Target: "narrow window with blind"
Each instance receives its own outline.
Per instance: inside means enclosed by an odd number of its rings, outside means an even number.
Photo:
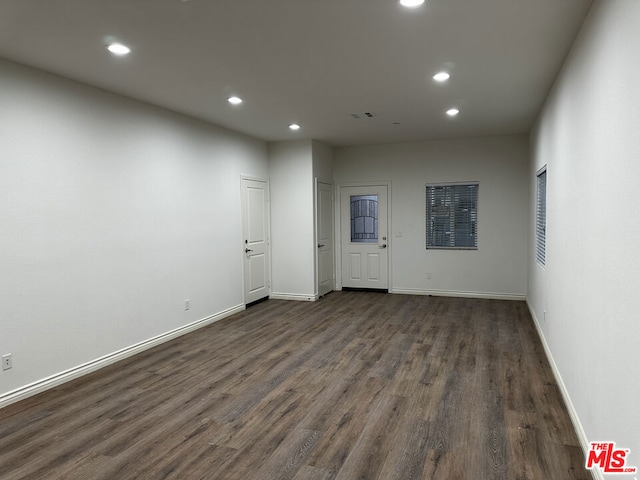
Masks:
[[[544,266],[546,261],[546,168],[537,174],[537,190],[536,213],[536,260],[540,265]]]
[[[435,184],[426,186],[426,249],[477,249],[478,196],[479,184],[475,183],[459,184]]]

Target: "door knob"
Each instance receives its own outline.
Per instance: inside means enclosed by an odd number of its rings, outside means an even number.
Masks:
[[[318,244],[318,248],[321,248],[325,246],[324,244]]]
[[[251,249],[245,248],[245,253],[248,253],[254,251]]]
[[[378,248],[383,248],[381,249],[387,248],[387,244],[383,244]]]

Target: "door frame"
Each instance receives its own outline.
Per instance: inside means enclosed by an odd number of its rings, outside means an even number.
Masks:
[[[341,214],[342,188],[377,186],[387,186],[387,243],[388,291],[392,294],[393,286],[392,257],[393,251],[393,235],[391,234],[392,216],[392,181],[373,181],[371,182],[350,182],[340,183],[336,185],[334,200],[335,215],[334,220],[334,233],[335,244],[334,254],[335,262],[335,286],[336,290],[342,290],[342,252],[343,248],[342,241],[342,223]]]
[[[271,238],[270,202],[270,183],[268,178],[254,176],[241,174],[240,179],[241,215],[240,214],[241,230],[241,234],[239,242],[241,246],[241,264],[242,292],[243,304],[247,305],[246,297],[245,260],[245,253],[244,251],[245,245],[243,240],[245,235],[245,203],[243,190],[245,181],[251,181],[264,182],[267,195],[266,204],[266,243],[265,252],[267,256],[267,266],[268,270],[267,277],[267,292],[270,299],[271,293],[272,271]]]

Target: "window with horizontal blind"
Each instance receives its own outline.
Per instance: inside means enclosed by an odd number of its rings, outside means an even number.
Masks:
[[[479,183],[461,183],[459,184],[435,184],[426,186],[426,249],[477,249],[478,194]]]
[[[537,174],[537,190],[536,213],[536,259],[539,264],[543,266],[545,265],[546,257],[546,168]]]

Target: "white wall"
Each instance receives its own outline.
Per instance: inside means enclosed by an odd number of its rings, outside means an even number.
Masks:
[[[534,230],[530,233],[528,298],[585,434],[583,441],[612,440],[631,450],[630,465],[640,466],[640,387],[636,375],[640,362],[640,218],[638,211],[640,175],[640,63],[637,56],[640,51],[640,2],[633,0],[605,0],[594,4],[531,136],[532,160],[530,168],[530,212],[534,213],[535,191],[535,170],[547,164],[547,262],[544,270],[534,263]]]
[[[267,144],[223,129],[31,69],[1,61],[0,72],[0,354],[12,352],[14,368],[0,373],[0,401],[3,394],[204,318],[243,305],[240,200],[240,174],[267,177],[268,170]],[[190,310],[184,311],[184,299],[191,301]]]
[[[333,148],[325,143],[316,140],[312,140],[312,150],[313,172],[313,176],[317,181],[329,184],[333,184]]]
[[[526,251],[528,220],[528,194],[527,171],[528,145],[526,136],[521,135],[356,147],[335,148],[335,184],[391,181],[391,228],[390,232],[391,264],[391,291],[396,292],[480,296],[499,298],[524,298],[526,287]],[[478,218],[478,251],[425,250],[425,187],[427,183],[457,182],[462,181],[479,181]]]
[[[298,140],[269,143],[269,164],[271,199],[272,277],[271,298],[308,300],[315,300],[315,238],[312,140]]]

